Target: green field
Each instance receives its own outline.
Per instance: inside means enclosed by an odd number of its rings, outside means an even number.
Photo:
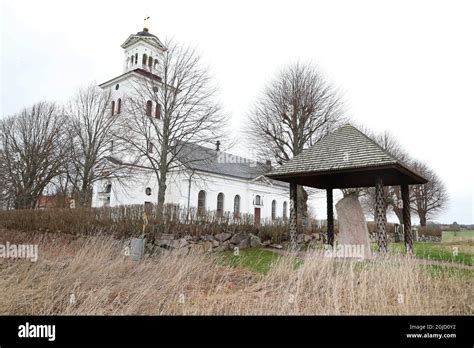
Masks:
[[[270,270],[278,261],[288,257],[289,256],[283,256],[268,250],[264,250],[256,248],[241,250],[238,256],[234,255],[232,251],[227,251],[220,254],[218,260],[219,263],[224,266],[236,267],[245,269],[262,274],[267,274]],[[463,254],[454,259],[450,253],[441,252],[433,246],[420,246],[425,243],[415,243],[415,252],[417,257],[421,258],[434,260],[460,262],[466,264],[472,264],[471,255]],[[467,269],[460,269],[443,265],[420,265],[420,267],[428,272],[432,277],[441,278],[447,278],[451,277],[472,279],[474,275],[474,271]],[[391,244],[390,251],[395,252],[400,251],[404,246],[397,244]],[[334,268],[348,266],[343,262],[335,262],[332,266]],[[297,258],[294,262],[295,269],[299,267],[303,261]],[[362,262],[357,266],[364,267]]]
[[[469,240],[473,240],[474,242],[474,230],[464,230],[462,231],[457,232],[449,231],[443,231],[442,234],[442,242],[461,241]]]
[[[458,263],[473,266],[474,244],[474,231],[470,230],[455,233],[450,231],[443,231],[442,239],[442,243],[426,242],[414,242],[414,248],[415,256],[420,259]],[[231,250],[220,254],[219,261],[222,265],[234,267],[239,267],[263,274],[266,274],[283,256],[269,250],[265,250],[257,248],[240,250],[240,255],[236,256]],[[438,265],[426,265],[425,268],[434,276],[452,276],[473,278],[473,270],[459,269]],[[389,249],[391,253],[405,253],[405,248],[404,243],[389,243]],[[373,251],[377,251],[377,246],[373,242],[372,247]],[[299,260],[295,260],[295,268],[302,262]]]
[[[474,245],[474,231],[470,230],[457,232],[455,236],[453,231],[442,231],[442,242],[438,243],[434,242],[414,242],[414,253],[417,258],[438,261],[443,261],[473,265]],[[389,251],[396,253],[405,253],[405,247],[403,242],[399,243],[389,243]],[[374,242],[372,245],[372,250],[376,251],[377,247]]]
[[[460,263],[468,265],[472,265],[472,246],[464,243],[456,243],[454,244],[450,242],[446,243],[414,242],[414,252],[416,257],[422,259]],[[397,253],[405,253],[405,247],[403,243],[389,243],[389,251]],[[376,251],[376,245],[374,249]]]
[[[250,249],[243,249],[239,251],[239,255],[235,255],[233,251],[227,251],[222,253],[219,261],[222,265],[234,267],[239,267],[251,270],[257,272],[261,273],[266,274],[281,257],[281,256],[271,251],[255,248]]]

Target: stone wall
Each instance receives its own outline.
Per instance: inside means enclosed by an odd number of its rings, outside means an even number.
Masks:
[[[171,253],[172,252],[181,255],[186,255],[191,252],[194,253],[220,252],[229,250],[263,247],[282,249],[286,247],[288,242],[284,242],[281,244],[272,244],[270,240],[262,241],[261,238],[251,233],[242,232],[236,233],[225,232],[220,234],[196,236],[187,235],[181,238],[170,234],[162,234],[153,242],[146,242],[145,253],[162,255]],[[297,241],[300,246],[315,244],[323,244],[324,240],[324,235],[316,232],[311,234],[298,234]]]
[[[422,242],[441,242],[441,237],[437,236],[425,235],[419,235],[417,239],[417,241]]]
[[[195,236],[187,235],[183,237],[175,236],[171,234],[162,234],[158,236],[153,243],[148,241],[145,246],[145,254],[152,254],[165,255],[171,253],[182,255],[186,255],[191,252],[194,253],[202,253],[221,252],[231,250],[261,247],[265,248],[284,249],[288,248],[288,240],[279,244],[273,243],[269,240],[262,241],[260,237],[251,233],[241,232],[236,233],[226,232],[213,235],[209,234],[200,236]],[[310,234],[298,234],[297,239],[298,245],[303,248],[318,245],[325,245],[327,236],[323,233],[312,233]],[[441,238],[434,236],[418,236],[418,241],[423,242],[440,242]],[[395,242],[393,234],[387,236],[389,243]],[[376,242],[376,237],[373,233],[369,235],[372,242]],[[130,241],[126,241],[126,246],[130,246]],[[402,237],[401,242],[404,242]]]

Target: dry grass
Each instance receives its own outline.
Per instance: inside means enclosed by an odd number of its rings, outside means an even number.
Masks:
[[[401,256],[364,263],[350,262],[338,262],[323,257],[319,254],[310,254],[297,269],[293,258],[284,257],[265,276],[247,270],[223,267],[210,255],[151,257],[139,263],[133,262],[122,254],[123,243],[108,236],[71,237],[50,235],[33,236],[25,234],[1,231],[0,244],[7,240],[11,243],[39,243],[40,259],[35,263],[25,260],[0,259],[0,314],[42,314],[46,315],[107,314],[117,315],[130,314],[210,314],[251,314],[307,314],[473,314],[472,287],[471,279],[463,277],[437,278],[419,267],[414,260]],[[70,303],[71,292],[75,296],[76,302]],[[403,297],[403,303],[398,302],[400,293]]]

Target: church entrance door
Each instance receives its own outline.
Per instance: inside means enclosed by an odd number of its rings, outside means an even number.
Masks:
[[[260,208],[255,208],[254,217],[254,223],[256,226],[260,226]]]

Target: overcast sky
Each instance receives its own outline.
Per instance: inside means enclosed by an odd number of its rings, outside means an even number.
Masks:
[[[17,112],[23,107],[43,99],[64,102],[80,87],[95,81],[100,83],[121,74],[123,67],[123,54],[120,46],[129,35],[142,29],[145,15],[151,16],[150,31],[162,40],[172,37],[179,41],[197,46],[219,84],[222,103],[230,115],[235,137],[246,121],[249,108],[264,86],[281,67],[296,60],[314,61],[325,75],[344,95],[347,116],[375,131],[390,130],[413,157],[423,160],[436,171],[446,184],[451,198],[449,209],[435,220],[445,222],[474,223],[473,197],[474,193],[473,137],[474,97],[474,1],[263,1],[103,1],[11,1],[1,0],[1,84],[0,117]],[[324,218],[326,213],[318,205],[317,216]]]

